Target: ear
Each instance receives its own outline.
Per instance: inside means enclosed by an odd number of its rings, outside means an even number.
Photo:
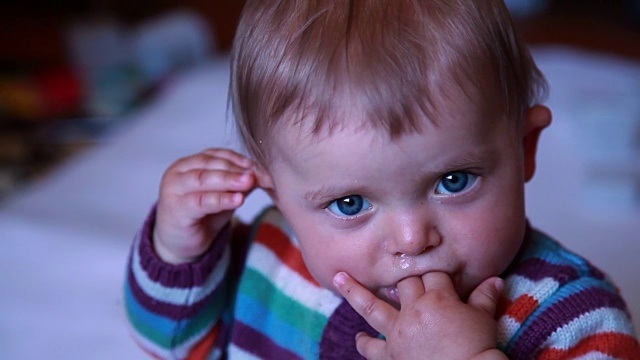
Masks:
[[[528,110],[526,116],[523,128],[522,141],[523,144],[524,158],[525,183],[533,178],[536,168],[536,157],[538,141],[541,133],[546,127],[550,125],[552,118],[551,112],[546,106],[540,105],[535,105]]]
[[[254,168],[254,172],[256,177],[258,187],[262,188],[264,190],[273,198],[274,196],[274,185],[273,180],[270,174],[266,168],[262,165],[256,164]]]

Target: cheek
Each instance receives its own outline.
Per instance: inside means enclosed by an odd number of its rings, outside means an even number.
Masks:
[[[333,290],[333,277],[339,270],[336,265],[336,253],[338,250],[333,247],[326,244],[326,239],[318,239],[317,235],[303,233],[299,236],[300,246],[303,258],[308,269],[311,274],[321,286]]]
[[[520,248],[524,235],[525,228],[524,195],[522,186],[517,186],[508,182],[494,188],[491,195],[463,211],[458,210],[456,214],[450,213],[446,218],[455,219],[454,230],[457,234],[455,242],[456,251],[466,264],[467,272],[471,273],[480,278],[499,274],[510,264]]]
[[[361,244],[356,234],[330,234],[320,227],[301,227],[297,232],[300,246],[305,263],[312,276],[324,287],[336,292],[332,281],[336,273],[344,271],[365,284],[369,282],[371,262],[366,260],[372,258],[371,245]]]
[[[340,244],[339,240],[326,234],[326,230],[319,225],[317,219],[313,218],[318,214],[306,214],[300,209],[287,207],[280,203],[280,209],[296,235],[305,265],[316,281],[322,286],[333,290],[332,283],[333,276],[342,269],[337,269],[337,265],[339,256],[343,251],[336,245]]]
[[[472,233],[470,238],[478,242],[466,247],[476,251],[468,253],[469,258],[476,258],[477,271],[486,275],[497,275],[506,269],[517,253],[522,243],[526,224],[522,196],[518,195],[519,191],[515,190],[510,198],[506,196],[488,203],[473,223],[469,224],[471,232],[475,232],[475,237]]]

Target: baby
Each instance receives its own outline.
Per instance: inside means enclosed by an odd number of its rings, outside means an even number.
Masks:
[[[126,306],[134,335],[143,348],[160,358],[204,358],[339,359],[481,359],[640,358],[640,350],[625,303],[612,283],[597,269],[527,223],[523,185],[534,176],[537,140],[552,118],[543,104],[547,84],[515,30],[502,0],[280,0],[248,0],[244,10],[233,48],[230,94],[235,118],[249,158],[228,149],[210,149],[176,161],[163,176],[158,203],[134,242],[125,289]],[[233,212],[255,188],[265,189],[275,203],[248,225],[233,219]]]

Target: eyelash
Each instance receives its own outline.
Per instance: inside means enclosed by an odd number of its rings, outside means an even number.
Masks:
[[[481,176],[474,172],[467,170],[457,170],[446,173],[439,178],[437,182],[435,187],[434,192],[437,196],[446,196],[450,197],[455,196],[459,196],[465,194],[475,187]],[[441,186],[445,186],[445,180],[449,177],[460,176],[462,175],[465,177],[463,187],[460,191],[454,191],[447,189],[443,191],[439,191]]]
[[[356,219],[361,217],[367,214],[373,207],[370,201],[365,197],[361,195],[356,194],[353,194],[340,197],[330,201],[322,207],[324,210],[337,219],[347,221]],[[361,209],[356,214],[352,215],[345,215],[343,216],[338,214],[331,209],[332,206],[339,206],[338,202],[352,197],[357,197],[365,203],[360,205],[365,207]]]

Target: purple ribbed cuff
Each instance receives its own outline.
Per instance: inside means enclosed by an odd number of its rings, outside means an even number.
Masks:
[[[211,274],[222,255],[224,249],[230,238],[230,224],[226,225],[217,236],[212,245],[199,259],[191,263],[175,264],[170,264],[163,261],[157,254],[154,249],[152,241],[152,236],[156,218],[156,206],[154,206],[148,216],[141,231],[139,246],[137,250],[140,256],[141,265],[144,270],[153,281],[161,283],[163,286],[175,288],[188,288],[202,286]]]

